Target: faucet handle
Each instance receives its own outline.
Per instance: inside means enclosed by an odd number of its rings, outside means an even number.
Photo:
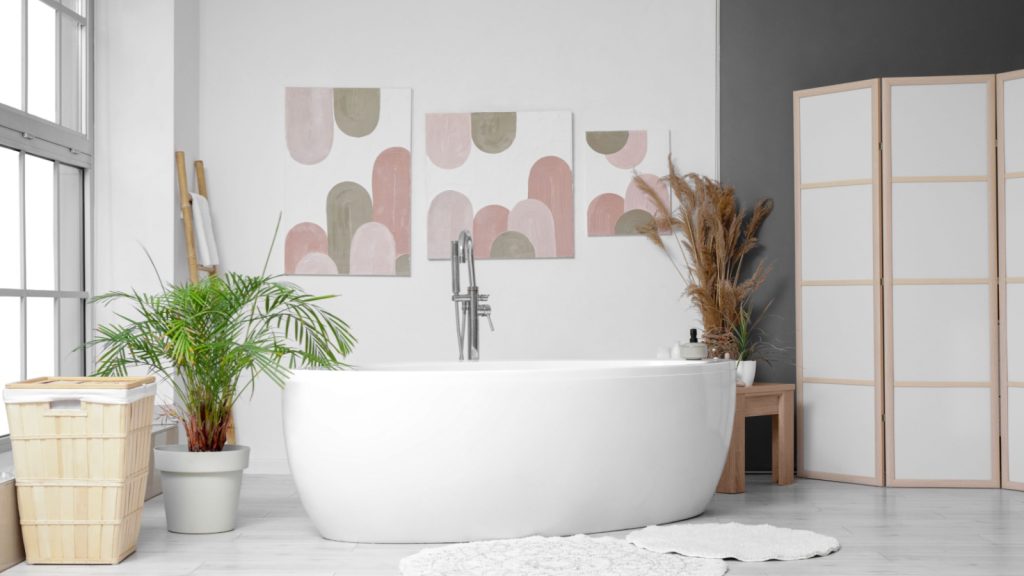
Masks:
[[[490,305],[486,304],[482,304],[478,306],[478,316],[486,317],[492,332],[494,331],[494,327],[493,322],[491,315],[492,310]]]

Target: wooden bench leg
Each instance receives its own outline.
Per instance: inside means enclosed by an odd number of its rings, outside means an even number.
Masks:
[[[723,471],[716,492],[730,494],[741,493],[745,491],[745,435],[744,400],[742,396],[737,396],[737,404],[731,441]]]
[[[779,461],[780,445],[779,415],[771,415],[771,470],[773,483],[780,483],[780,477],[779,472],[780,468]]]
[[[793,394],[789,390],[780,395],[779,404],[779,412],[777,416],[773,416],[772,437],[772,470],[773,480],[780,485],[787,485],[793,483],[794,479],[794,419]]]

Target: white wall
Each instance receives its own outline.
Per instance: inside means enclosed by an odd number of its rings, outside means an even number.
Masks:
[[[174,151],[184,151],[186,156],[187,173],[191,183],[190,189],[195,191],[193,161],[200,158],[199,139],[199,0],[174,0],[174,54]],[[178,215],[180,211],[180,195],[173,193],[175,221],[173,241],[175,257],[174,282],[185,282],[189,280],[184,230]]]
[[[173,151],[185,148],[191,158],[198,153],[198,0],[107,0],[95,3],[95,129],[93,294],[129,288],[151,293],[160,290],[157,272],[165,282],[183,278],[184,246],[178,207]],[[114,313],[122,308],[95,306],[93,322],[97,325],[118,321]],[[169,385],[162,384],[159,401],[167,402],[173,396]]]
[[[714,174],[716,163],[716,4],[714,0],[527,0],[501,3],[476,0],[381,0],[372,2],[223,0],[199,3],[199,144],[206,166],[217,235],[225,269],[251,273],[260,271],[283,200],[285,162],[283,88],[289,85],[413,87],[413,248],[411,278],[294,278],[311,292],[342,294],[329,307],[348,321],[360,341],[352,363],[455,359],[456,349],[448,263],[426,261],[426,202],[423,187],[423,114],[432,111],[564,109],[574,111],[576,150],[584,146],[585,129],[669,128],[676,131],[674,154],[681,169]],[[482,333],[483,359],[653,357],[656,347],[684,337],[697,318],[680,296],[684,285],[663,256],[643,238],[586,238],[586,203],[576,201],[576,259],[536,261],[485,261],[478,264],[479,285],[492,296],[496,333]],[[244,400],[237,410],[239,441],[253,447],[251,472],[286,471],[278,391],[263,385],[251,403]],[[582,162],[576,163],[576,184],[583,185]],[[272,258],[280,260],[281,240]]]
[[[143,250],[148,250],[159,273],[166,279],[172,279],[174,252],[171,240],[176,222],[173,211],[174,174],[172,156],[174,137],[173,0],[109,0],[95,3],[95,131],[93,292],[99,294],[115,289],[159,290],[159,281]],[[95,323],[100,324],[115,321],[114,309],[98,306],[95,310]]]
[[[146,1],[110,0],[97,4],[95,40],[95,208],[94,291],[99,293],[116,288],[156,289],[159,284],[140,246],[146,246],[161,274],[172,270],[173,248],[167,239],[172,232],[173,166],[164,153],[173,146],[173,26],[144,26],[139,24],[165,22],[173,18],[173,0]],[[96,312],[98,323],[111,320],[110,312],[100,308]]]

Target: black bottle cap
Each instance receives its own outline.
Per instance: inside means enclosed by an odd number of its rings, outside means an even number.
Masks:
[[[689,342],[692,343],[696,343],[698,342],[697,335],[697,329],[693,328],[691,329],[690,330],[690,338]]]

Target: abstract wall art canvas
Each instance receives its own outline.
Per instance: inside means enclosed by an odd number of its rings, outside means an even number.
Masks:
[[[285,132],[288,155],[284,191],[282,228],[285,232],[284,273],[297,275],[410,276],[411,212],[411,89],[288,87],[285,91]]]
[[[426,167],[428,258],[449,259],[451,251],[450,244],[463,229],[473,233],[475,257],[479,259],[569,258],[574,256],[572,137],[572,116],[570,112],[504,112],[427,114],[425,128],[427,161]]]
[[[668,158],[670,150],[669,130],[623,130],[619,131],[586,131],[586,147],[583,152],[585,169],[584,196],[587,202],[587,236],[611,236],[636,235],[639,227],[649,224],[657,213],[657,205],[636,184],[634,176],[639,176],[662,197],[666,206],[670,206],[670,196],[667,185],[661,178],[668,172]]]

